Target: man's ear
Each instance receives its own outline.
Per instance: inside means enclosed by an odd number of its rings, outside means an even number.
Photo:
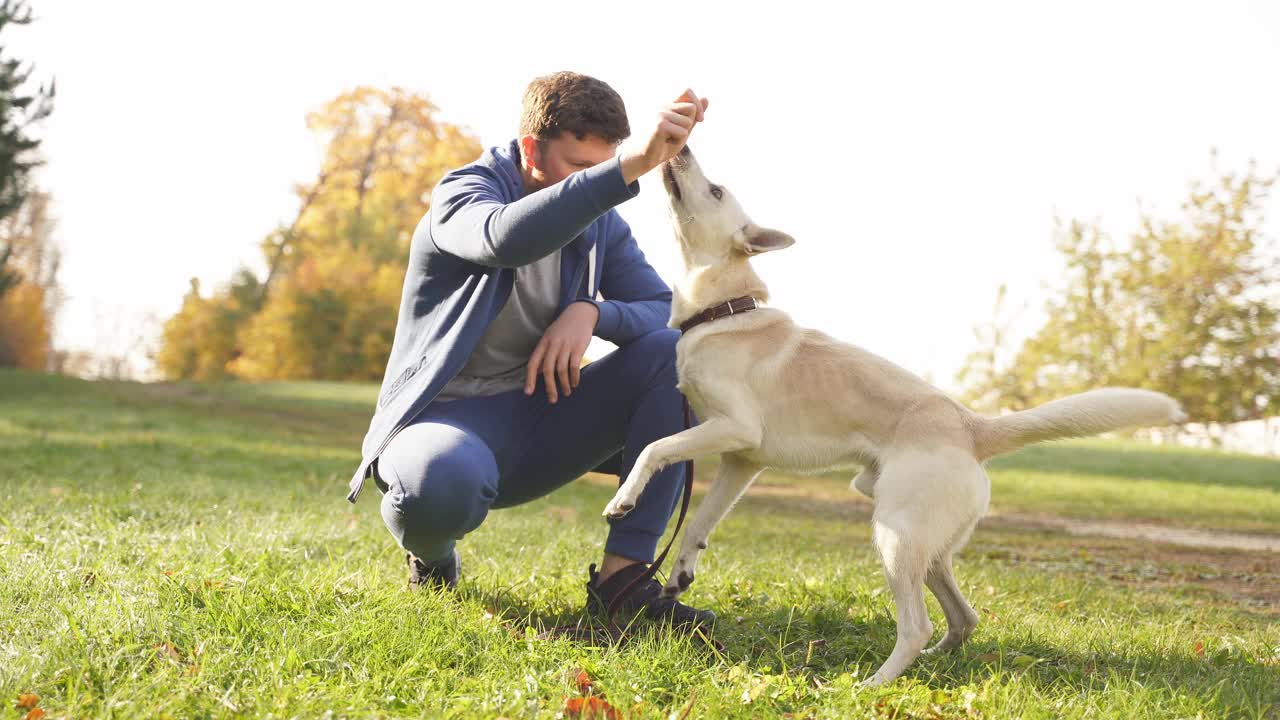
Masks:
[[[744,250],[749,255],[755,255],[770,251],[783,249],[794,244],[795,240],[790,235],[777,230],[765,228],[754,228],[747,233],[744,244]]]
[[[539,152],[539,144],[537,138],[531,135],[525,135],[519,138],[519,146],[523,160],[523,165],[531,169],[540,169],[541,159]]]

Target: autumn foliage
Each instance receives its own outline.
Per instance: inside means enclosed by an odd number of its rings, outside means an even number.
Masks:
[[[244,268],[207,297],[194,279],[178,313],[166,322],[156,363],[167,377],[214,380],[222,378],[380,380],[393,338],[411,235],[429,206],[429,192],[445,173],[476,158],[481,150],[478,140],[461,128],[436,120],[437,108],[423,97],[398,89],[359,88],[339,96],[306,119],[308,127],[328,144],[320,172],[312,182],[298,186],[299,210],[292,224],[273,230],[261,244],[267,271],[263,278]]]

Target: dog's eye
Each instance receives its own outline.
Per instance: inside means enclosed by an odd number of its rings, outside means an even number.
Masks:
[[[710,189],[711,194],[718,200],[723,200],[723,191],[720,186],[712,185]]]

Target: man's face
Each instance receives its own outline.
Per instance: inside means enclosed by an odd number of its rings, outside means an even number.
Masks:
[[[573,133],[563,132],[559,137],[539,144],[529,135],[520,140],[532,175],[541,187],[548,187],[563,180],[572,173],[589,168],[614,157],[616,153],[616,145],[594,135],[587,134],[580,140]]]

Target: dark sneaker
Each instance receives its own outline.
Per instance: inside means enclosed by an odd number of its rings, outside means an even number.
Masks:
[[[406,553],[406,560],[409,567],[409,575],[408,584],[411,589],[441,587],[452,590],[456,587],[460,574],[460,563],[458,555],[455,550],[448,559],[435,563],[429,564],[425,563],[411,553]]]
[[[650,620],[665,621],[677,626],[707,627],[713,624],[716,617],[714,611],[697,609],[683,604],[674,599],[661,598],[662,585],[652,577],[632,589],[630,595],[619,604],[618,618],[624,622],[641,612]],[[587,594],[587,613],[599,619],[606,619],[609,603],[634,580],[644,574],[648,568],[644,563],[636,563],[625,567],[611,575],[604,583],[599,583],[599,574],[594,563],[589,566],[589,580],[586,584]]]

